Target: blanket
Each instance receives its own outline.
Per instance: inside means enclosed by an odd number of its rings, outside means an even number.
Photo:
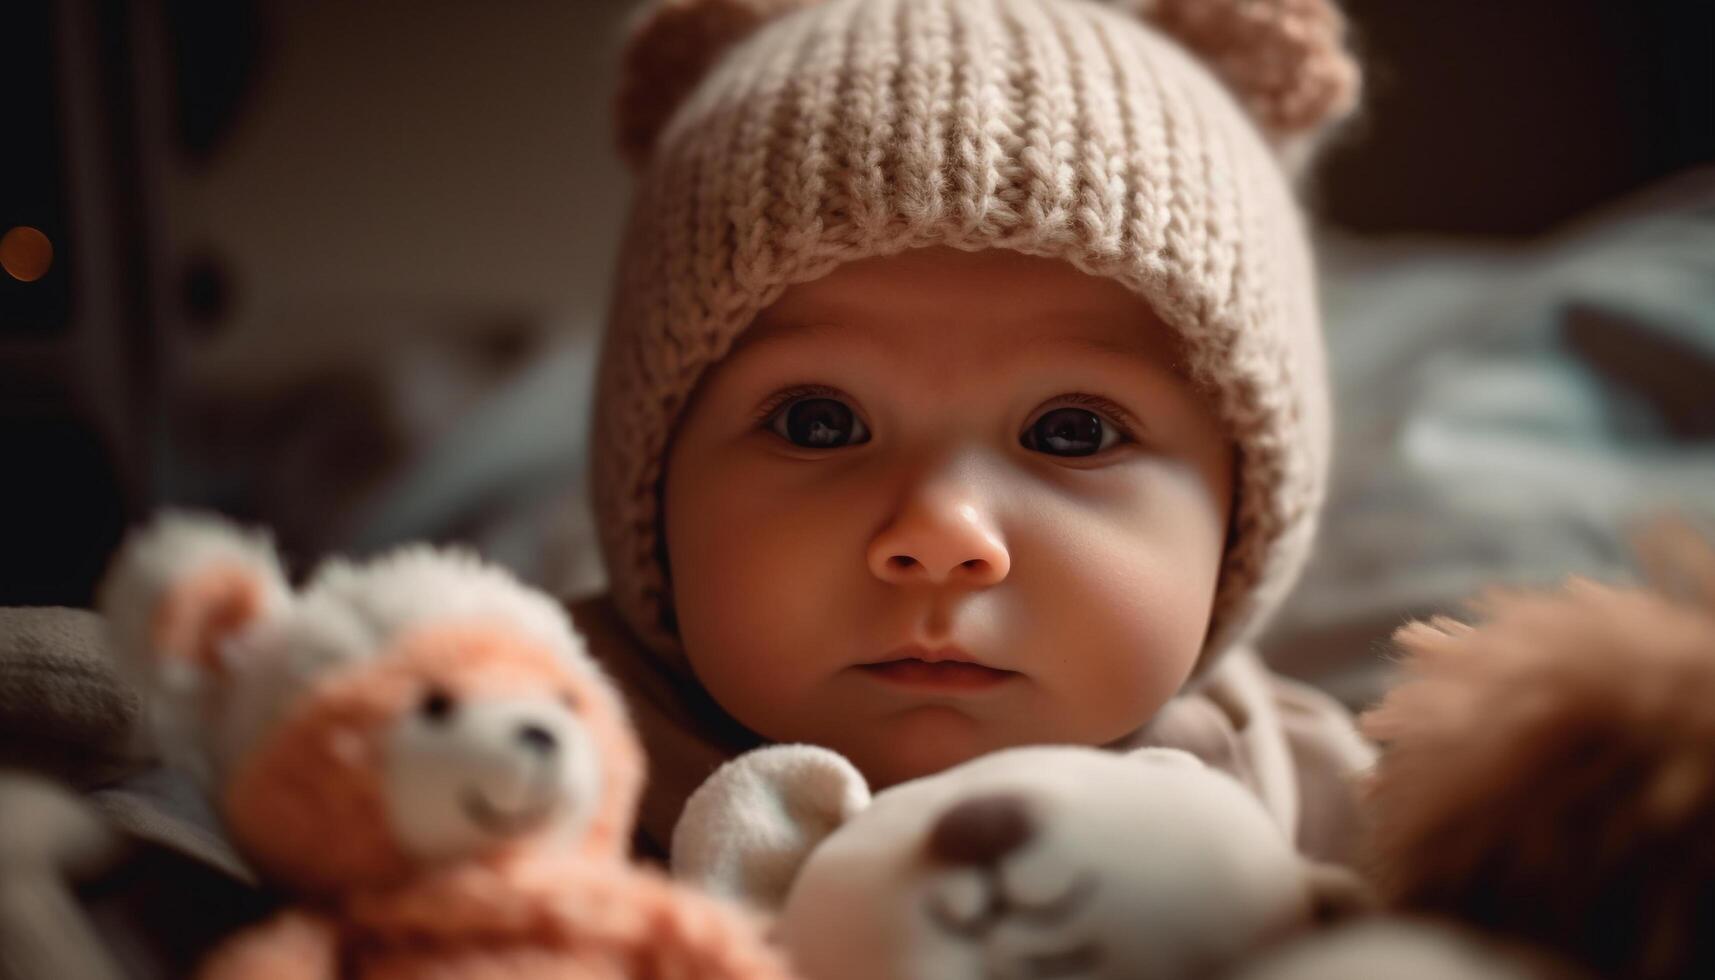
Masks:
[[[1494,584],[1547,585],[1573,573],[1617,581],[1631,578],[1631,537],[1640,523],[1668,511],[1699,525],[1715,527],[1715,170],[1692,173],[1529,245],[1330,241],[1325,249],[1325,303],[1338,424],[1335,468],[1321,539],[1298,590],[1262,644],[1275,667],[1315,682],[1356,708],[1374,702],[1388,682],[1387,637],[1409,619],[1457,609],[1465,599]]]

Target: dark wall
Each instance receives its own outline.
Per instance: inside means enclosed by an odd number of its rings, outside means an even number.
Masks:
[[[1704,0],[1346,0],[1369,74],[1365,115],[1326,157],[1319,184],[1324,214],[1334,223],[1362,233],[1424,232],[1499,235],[1535,234],[1628,191],[1686,167],[1715,161],[1715,4]]]

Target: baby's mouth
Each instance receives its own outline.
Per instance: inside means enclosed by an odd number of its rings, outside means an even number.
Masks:
[[[1022,676],[1019,672],[994,668],[972,662],[957,660],[928,661],[917,658],[902,658],[859,665],[859,669],[870,676],[893,686],[924,690],[947,691],[977,691],[990,689]]]

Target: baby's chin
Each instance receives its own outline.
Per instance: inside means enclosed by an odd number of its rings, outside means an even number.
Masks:
[[[996,727],[992,722],[980,721],[948,707],[931,705],[913,708],[867,729],[820,741],[845,756],[865,775],[872,789],[877,791],[912,779],[932,775],[996,750],[1045,741],[1038,734]]]

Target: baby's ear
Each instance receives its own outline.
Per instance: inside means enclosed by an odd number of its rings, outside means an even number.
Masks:
[[[140,676],[157,682],[177,678],[223,678],[228,671],[222,652],[226,641],[256,623],[287,608],[291,595],[273,546],[264,534],[246,531],[216,516],[169,511],[127,539],[101,585],[98,601],[119,653]]]
[[[780,745],[754,750],[723,765],[689,799],[673,834],[671,860],[675,876],[714,894],[775,912],[781,907],[799,869],[818,844],[867,807],[872,796],[864,778],[849,761],[834,751],[810,745]]]

